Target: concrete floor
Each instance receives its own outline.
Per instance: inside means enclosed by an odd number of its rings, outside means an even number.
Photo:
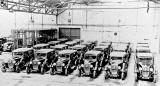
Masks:
[[[105,72],[103,71],[98,78],[94,79],[90,79],[89,77],[79,77],[77,76],[78,72],[76,69],[72,74],[68,75],[70,76],[55,75],[51,76],[50,74],[46,74],[42,75],[33,73],[28,75],[28,74],[25,73],[25,71],[23,71],[20,73],[7,72],[5,73],[0,72],[0,85],[3,86],[159,86],[160,84],[160,82],[154,83],[146,81],[140,81],[137,83],[135,83],[134,66],[134,54],[132,54],[132,58],[131,58],[128,71],[128,75],[127,78],[123,81],[118,79],[114,79],[104,80],[104,76]],[[155,53],[155,61],[156,67],[158,70],[158,71],[160,70],[160,66],[159,64],[160,60],[159,55],[156,55]],[[5,58],[7,58],[12,55],[10,54],[11,55],[5,54],[7,55],[1,55],[0,58],[1,60]],[[159,76],[159,73],[158,74]]]

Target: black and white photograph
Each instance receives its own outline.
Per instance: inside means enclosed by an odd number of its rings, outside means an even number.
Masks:
[[[0,0],[0,86],[160,86],[160,0]]]

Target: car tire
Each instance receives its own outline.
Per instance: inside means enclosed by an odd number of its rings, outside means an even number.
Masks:
[[[50,68],[50,75],[55,75],[55,69],[54,68]]]
[[[39,72],[43,75],[45,73],[45,69],[43,65],[41,68],[41,72]]]
[[[138,80],[138,75],[136,74],[135,78],[135,82],[138,82],[139,78]]]
[[[97,76],[97,71],[95,69],[93,72],[93,76],[91,77],[96,78]]]
[[[66,68],[65,71],[65,75],[68,76],[68,68]]]
[[[26,69],[26,73],[29,74],[31,73],[31,68],[27,66]]]
[[[121,74],[121,79],[124,80],[125,78],[125,73],[123,71]]]
[[[109,75],[106,70],[105,79],[106,81],[109,77]]]
[[[4,65],[1,69],[1,70],[4,74],[6,71],[6,67]]]
[[[80,69],[79,68],[78,77],[81,77],[82,74],[82,70]]]
[[[19,66],[16,66],[16,72],[19,73],[20,73],[21,70]]]

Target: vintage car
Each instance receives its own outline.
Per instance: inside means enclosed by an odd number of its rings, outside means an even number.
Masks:
[[[78,43],[75,41],[69,41],[64,44],[67,45],[70,47],[76,45]]]
[[[91,50],[92,48],[92,43],[86,42],[82,42],[81,45],[85,45],[87,48],[87,50]]]
[[[136,56],[135,61],[136,63],[135,68],[136,76],[135,81],[137,82],[139,80],[149,80],[155,82],[156,82],[156,76],[157,76],[154,65],[154,58],[152,54],[150,53],[138,53]]]
[[[14,48],[14,42],[7,42],[3,44],[3,51],[12,51]]]
[[[92,77],[90,78],[95,78],[101,73],[102,69],[102,67],[100,67],[100,65],[101,59],[103,55],[102,55],[101,51],[90,50],[92,51],[87,51],[84,56],[83,59],[79,65],[78,64],[79,76],[78,74],[79,77],[85,75]]]
[[[26,67],[26,71],[28,74],[34,71],[39,72],[42,74],[43,74],[50,69],[50,65],[52,62],[56,62],[57,58],[58,59],[54,50],[52,49],[41,49],[37,51],[36,54],[35,58],[31,60],[31,61],[27,63]]]
[[[128,57],[128,62],[131,56],[132,50],[129,44],[125,43],[127,44],[123,43],[124,44],[120,43],[112,43],[111,48],[112,48],[111,51],[125,52],[127,53]]]
[[[77,50],[77,53],[79,57],[80,55],[85,53],[87,51],[87,47],[84,45],[76,45],[74,46],[69,48],[69,49],[76,50]]]
[[[58,44],[60,45],[56,45],[49,48],[56,50],[55,51],[57,52],[63,50],[68,49],[68,46],[64,44]]]
[[[78,56],[77,55],[77,51],[76,50],[72,50],[69,49],[65,50],[59,51],[58,56],[58,61],[57,62],[53,62],[50,67],[50,73],[51,75],[58,74],[62,74],[67,75],[72,72],[76,69],[76,64]]]
[[[108,50],[108,46],[97,46],[92,50],[101,51],[103,55],[102,59],[100,63],[101,68],[102,67],[108,63],[108,57],[110,52]]]
[[[110,57],[110,59],[109,63],[105,68],[106,74],[105,75],[105,79],[112,78],[118,78],[124,80],[126,78],[128,69],[128,65],[125,61],[126,52],[121,52],[113,51],[115,52],[111,52]]]
[[[60,41],[51,41],[47,43],[51,46],[50,47],[60,44]]]
[[[88,41],[86,42],[91,43],[91,49],[92,49],[97,45],[98,41]]]
[[[57,39],[58,42],[59,40],[61,44],[67,42],[69,40],[66,38],[59,38],[61,39]]]
[[[151,53],[151,52],[150,48],[146,47],[137,47],[136,49],[136,53]]]
[[[36,53],[37,50],[44,49],[48,49],[49,48],[49,44],[37,44],[33,46],[33,48],[35,51]]]
[[[9,70],[14,71],[18,73],[22,70],[25,69],[26,65],[25,67],[26,63],[28,63],[33,57],[34,59],[34,50],[31,48],[19,48],[17,49],[12,51],[12,59],[8,60],[8,62],[3,62],[2,65],[2,69],[1,67],[2,72],[6,72],[6,70]]]

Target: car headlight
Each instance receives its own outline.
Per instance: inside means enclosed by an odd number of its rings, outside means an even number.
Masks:
[[[118,66],[118,69],[121,69],[121,66]]]
[[[93,65],[90,65],[91,68],[93,68]]]
[[[41,64],[41,62],[38,62],[38,64]]]
[[[153,68],[150,68],[150,71],[153,71]]]
[[[55,64],[57,63],[53,63],[53,66],[57,65]]]
[[[63,66],[65,66],[64,62],[62,65]]]
[[[82,65],[81,63],[81,67],[84,67],[83,63]]]
[[[16,61],[14,60],[12,60],[12,63],[16,63]]]
[[[141,71],[142,69],[140,66],[139,70]]]
[[[109,69],[111,69],[111,66],[108,66]]]

